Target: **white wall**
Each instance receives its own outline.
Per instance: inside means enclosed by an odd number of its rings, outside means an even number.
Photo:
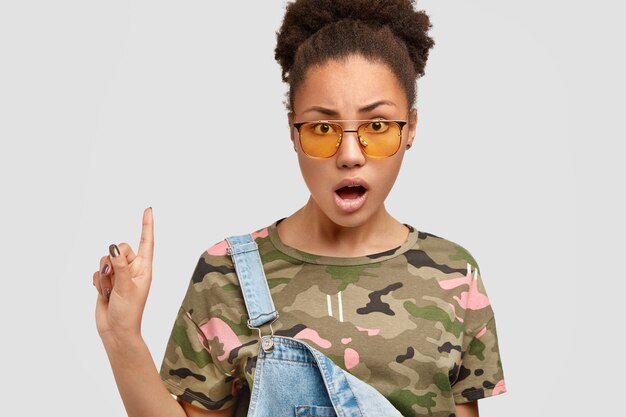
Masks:
[[[308,197],[290,144],[283,102],[285,90],[272,52],[283,11],[283,1],[96,1],[3,1],[0,5],[0,214],[2,402],[0,414],[7,415],[125,415],[103,347],[95,330],[93,274],[111,242],[138,244],[143,207],[154,206],[156,244],[153,285],[144,318],[144,335],[159,365],[174,316],[200,252],[227,235],[255,230],[297,210]],[[624,101],[623,6],[607,1],[420,1],[418,5],[431,15],[436,44],[419,87],[420,128],[387,205],[396,218],[463,244],[477,257],[497,317],[501,352],[509,393],[480,401],[481,416],[555,416],[620,415],[618,383],[624,373],[622,305],[624,290],[624,152]]]

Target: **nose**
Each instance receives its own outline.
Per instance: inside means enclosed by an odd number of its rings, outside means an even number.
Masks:
[[[362,150],[357,132],[352,130],[343,132],[341,143],[337,151],[336,158],[337,166],[350,168],[356,166],[360,166],[364,165],[366,158]]]

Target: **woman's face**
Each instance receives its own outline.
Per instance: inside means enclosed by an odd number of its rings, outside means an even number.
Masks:
[[[361,225],[385,208],[383,204],[397,177],[407,145],[413,142],[417,121],[416,109],[409,110],[405,92],[394,74],[386,64],[371,61],[359,55],[352,55],[344,60],[330,60],[321,65],[309,68],[304,81],[295,92],[292,112],[288,114],[291,128],[291,139],[296,149],[302,174],[312,197],[310,202],[336,224],[346,227],[353,227]],[[392,120],[405,120],[409,122],[402,128],[402,139],[399,150],[392,156],[380,159],[372,158],[364,154],[359,144],[357,132],[344,132],[342,141],[335,155],[326,159],[313,159],[306,155],[300,147],[298,132],[293,126],[293,122],[321,120],[371,119],[379,117]],[[358,179],[367,184],[365,194],[357,193],[361,188],[337,190],[341,186],[340,182],[347,179]],[[342,122],[344,130],[356,130],[359,122]]]

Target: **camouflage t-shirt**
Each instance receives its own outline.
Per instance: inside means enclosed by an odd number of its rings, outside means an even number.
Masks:
[[[344,369],[376,388],[405,416],[433,416],[450,417],[458,404],[506,392],[493,311],[485,291],[477,263],[468,251],[456,243],[406,225],[410,232],[406,241],[395,249],[365,256],[347,258],[315,255],[298,250],[281,242],[275,226],[280,220],[254,233],[272,297],[280,316],[273,326],[275,334],[303,340],[326,355]],[[203,409],[218,410],[230,407],[242,396],[242,386],[252,389],[259,338],[258,332],[247,327],[248,316],[231,257],[226,252],[227,244],[225,239],[203,252],[194,271],[171,333],[160,372],[161,377],[171,393]]]

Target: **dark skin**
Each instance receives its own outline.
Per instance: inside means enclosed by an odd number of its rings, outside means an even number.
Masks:
[[[312,196],[305,206],[281,222],[277,227],[282,241],[296,248],[313,253],[337,256],[358,256],[384,251],[399,245],[406,239],[406,228],[385,210],[384,201],[391,190],[399,171],[407,145],[412,144],[417,124],[417,113],[415,109],[409,109],[405,92],[397,78],[388,66],[368,60],[356,54],[345,61],[330,61],[325,64],[310,69],[304,82],[295,93],[293,112],[289,114],[290,127],[293,121],[323,119],[366,119],[376,117],[384,117],[388,119],[405,119],[408,113],[408,124],[403,131],[402,143],[397,154],[385,159],[375,160],[365,156],[358,144],[354,133],[346,135],[337,152],[332,158],[321,160],[308,158],[299,146],[296,129],[291,127],[291,139],[298,155],[301,171]],[[331,194],[332,186],[340,178],[353,175],[363,177],[369,184],[371,194],[364,206],[354,213],[343,213],[333,205]],[[479,417],[477,401],[456,405],[456,417]],[[374,107],[367,107],[372,103],[380,103]]]
[[[362,151],[353,133],[347,135],[334,156],[325,160],[312,160],[302,153],[292,127],[292,136],[303,176],[312,196],[304,206],[278,225],[281,240],[296,248],[314,253],[348,257],[380,252],[397,246],[406,239],[407,229],[386,211],[384,202],[398,174],[407,145],[413,142],[417,121],[416,109],[409,109],[404,90],[391,70],[386,65],[373,62],[359,56],[353,56],[347,61],[331,61],[312,70],[296,93],[294,111],[287,116],[290,122],[297,117],[305,120],[326,119],[364,119],[376,117],[393,119],[408,119],[408,124],[403,133],[400,152],[392,157],[371,161]],[[154,243],[152,210],[147,208],[144,212],[141,239],[137,255],[127,243],[119,243],[120,256],[105,255],[101,258],[99,271],[94,273],[93,282],[99,292],[96,311],[97,328],[106,349],[121,396],[129,416],[225,417],[234,415],[234,407],[219,411],[208,411],[172,397],[160,379],[150,353],[141,336],[141,321],[152,277],[152,258]],[[333,187],[339,179],[355,174],[367,180],[371,193],[363,206],[353,213],[343,212],[334,205],[332,197]],[[475,417],[479,416],[477,401],[456,405],[456,417]],[[106,275],[101,272],[105,264],[111,265]],[[382,103],[371,108],[366,107],[373,103]],[[328,111],[334,111],[335,115],[327,116]]]

